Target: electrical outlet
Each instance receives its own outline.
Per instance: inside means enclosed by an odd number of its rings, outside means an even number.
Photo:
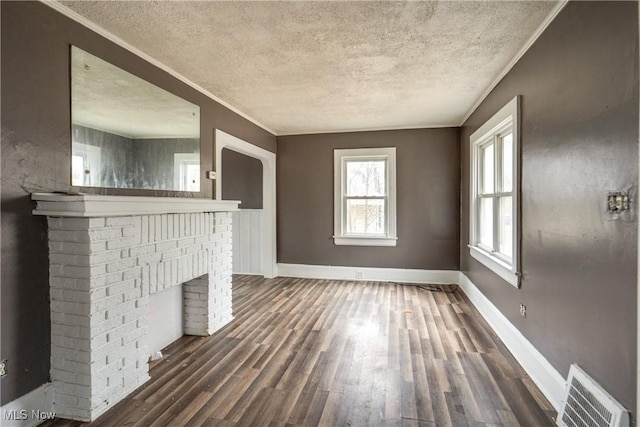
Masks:
[[[520,312],[521,316],[526,317],[526,306],[524,304],[520,304]]]
[[[2,378],[6,377],[7,373],[6,368],[7,361],[6,360],[2,360],[1,362],[0,360],[0,378]]]
[[[361,271],[356,271],[356,279],[363,279],[363,272]]]

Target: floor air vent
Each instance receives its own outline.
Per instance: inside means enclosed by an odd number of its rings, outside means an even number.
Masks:
[[[577,365],[573,364],[570,369],[565,392],[565,396],[561,411],[558,415],[557,422],[558,426],[579,427],[629,427],[629,413],[600,386]]]

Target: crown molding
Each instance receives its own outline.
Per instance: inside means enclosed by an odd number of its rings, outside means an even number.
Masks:
[[[39,0],[44,4],[100,35],[171,75],[214,101],[220,104],[259,127],[275,136],[283,136],[298,135],[298,133],[285,132],[279,133],[267,127],[259,122],[180,74],[112,33],[55,0]],[[471,115],[530,48],[549,25],[571,0],[560,0],[550,12],[533,34],[503,70],[493,81],[471,107],[457,126],[463,126]],[[381,129],[358,129],[357,131],[372,131],[411,129],[415,127],[399,126]],[[315,133],[340,133],[356,131],[357,130],[328,131]],[[314,132],[305,131],[300,134],[314,134]]]
[[[557,16],[569,2],[569,0],[560,0],[547,16],[525,44],[496,78],[477,100],[464,116],[459,126],[462,127],[464,124],[480,105],[500,82],[524,55]]]

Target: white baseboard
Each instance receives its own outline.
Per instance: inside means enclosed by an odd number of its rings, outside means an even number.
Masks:
[[[257,276],[264,276],[260,273],[252,272],[247,272],[233,271],[232,274],[235,275],[240,275]]]
[[[409,283],[418,283],[451,284],[458,283],[459,276],[459,271],[447,270],[428,270],[360,267],[331,266],[315,265],[288,264],[279,263],[277,266],[278,276],[285,277],[291,277],[321,279],[336,280],[381,281],[387,281]]]
[[[566,382],[561,375],[548,361],[521,333],[475,285],[460,271],[459,285],[476,308],[504,343],[541,391],[558,412],[561,408]]]
[[[47,383],[5,405],[0,408],[0,424],[4,427],[31,427],[39,425],[50,417],[55,416],[53,412],[53,388],[51,383]]]

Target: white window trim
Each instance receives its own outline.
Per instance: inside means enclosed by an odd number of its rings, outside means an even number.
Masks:
[[[386,148],[342,149],[334,149],[334,245],[367,246],[396,246],[397,240],[396,215],[396,148],[391,146]],[[344,228],[344,218],[343,193],[344,187],[343,182],[345,161],[354,158],[362,158],[367,159],[378,158],[387,160],[387,200],[386,225],[387,233],[383,235],[366,235],[346,234]]]
[[[470,226],[469,243],[470,255],[513,286],[519,288],[521,275],[520,268],[520,246],[521,220],[519,212],[520,188],[520,125],[519,121],[520,103],[520,97],[516,96],[482,126],[470,136],[470,165],[471,169],[470,178]],[[478,213],[479,165],[479,147],[493,135],[497,134],[511,123],[513,135],[513,192],[512,207],[513,229],[513,255],[511,264],[502,259],[492,252],[484,249],[478,242],[478,223],[479,217]]]

